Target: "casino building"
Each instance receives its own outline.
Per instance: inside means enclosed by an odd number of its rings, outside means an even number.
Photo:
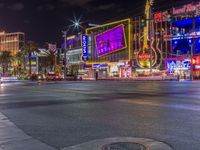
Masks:
[[[88,70],[88,74],[90,78],[94,78],[96,73],[100,79],[109,78],[130,78],[132,73],[132,61],[131,63],[133,53],[132,44],[132,39],[131,35],[132,29],[132,23],[131,19],[126,19],[102,25],[95,27],[93,27],[86,29],[86,34],[88,38],[87,58],[85,68],[86,69]]]
[[[88,76],[94,78],[95,74],[98,73],[99,78],[129,78],[135,76],[161,75],[164,73],[171,77],[183,79],[200,79],[200,2],[195,2],[166,10],[150,13],[150,0],[146,1],[144,16],[139,16],[132,19],[126,19],[109,23],[86,29],[87,45],[82,53],[82,60],[85,62],[84,69],[88,70]]]
[[[145,9],[145,17],[146,21],[144,26],[142,23],[143,17],[135,17],[133,21],[133,47],[137,66],[136,72],[140,75],[149,74],[149,65],[150,57],[148,48],[150,44],[150,37],[151,39],[151,45],[153,53],[152,57],[153,65],[153,70],[154,74],[162,72],[165,68],[167,75],[176,77],[178,76],[182,79],[190,79],[194,78],[197,79],[200,75],[199,66],[200,42],[200,2],[195,2],[181,6],[171,8],[167,10],[162,11],[154,12],[152,17],[153,19],[150,23],[149,19],[149,9],[148,0]],[[151,37],[148,35],[151,29]],[[151,28],[149,27],[151,22]]]
[[[77,34],[79,35],[72,35],[67,37],[66,40],[66,50],[67,48],[66,54],[67,58],[66,63],[67,61],[68,74],[74,75],[78,73],[83,72],[84,61],[82,61],[82,56],[81,39],[81,34]],[[64,52],[65,51],[61,52],[61,60],[64,60]],[[64,42],[61,46],[64,51],[65,45],[64,47]]]
[[[164,14],[168,12],[168,17],[167,21],[169,25],[164,31],[170,34],[164,34],[164,39],[165,43],[170,43],[170,49],[166,50],[167,56],[166,54],[165,64],[167,72],[168,75],[172,74],[180,76],[181,79],[198,79],[200,76],[199,66],[200,62],[199,63],[200,45],[200,2],[192,2],[194,3],[184,5],[180,7],[175,7],[167,11],[155,13],[154,16],[155,21],[160,22],[162,25],[164,22],[162,19]]]

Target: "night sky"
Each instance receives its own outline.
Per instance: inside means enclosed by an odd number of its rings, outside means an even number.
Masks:
[[[61,31],[67,28],[67,25],[71,24],[70,20],[74,20],[74,16],[80,19],[81,16],[81,21],[85,21],[98,24],[115,20],[131,16],[135,16],[139,15],[143,12],[144,8],[145,0],[0,0],[0,29],[9,32],[21,31],[26,33],[26,40],[32,40],[37,42],[42,46],[46,42],[51,42],[60,44],[62,36]],[[155,7],[159,9],[191,1],[192,0],[155,0]]]

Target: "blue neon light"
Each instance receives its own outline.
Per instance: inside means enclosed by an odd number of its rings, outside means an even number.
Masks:
[[[178,41],[174,41],[173,44],[174,46],[178,44]]]
[[[181,20],[177,21],[173,23],[173,26],[178,27],[192,27],[193,19],[191,18],[183,20]],[[200,24],[200,17],[196,17],[195,19],[195,23],[198,24]]]
[[[192,44],[192,39],[189,39],[188,42],[190,44]]]
[[[88,59],[88,36],[83,34],[82,37],[82,59],[83,61],[87,61]]]
[[[92,68],[93,66],[93,69],[106,68],[108,67],[108,64],[93,64]]]

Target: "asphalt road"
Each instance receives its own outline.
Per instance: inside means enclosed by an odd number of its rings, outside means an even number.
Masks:
[[[123,136],[124,137],[134,137],[149,138],[164,142],[170,145],[175,150],[200,150],[200,82],[166,82],[150,81],[146,82],[120,81],[85,81],[81,82],[53,82],[37,84],[38,83],[29,83],[1,85],[0,90],[0,112],[7,116],[10,120],[27,134],[38,140],[56,148],[62,148],[98,139]]]

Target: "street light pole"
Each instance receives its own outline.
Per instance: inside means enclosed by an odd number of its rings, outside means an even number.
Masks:
[[[153,57],[152,54],[152,8],[153,0],[150,0],[149,5],[149,32],[150,30],[149,34],[150,46],[150,75],[152,75],[152,71],[153,69],[152,66],[153,68],[153,64],[152,60],[153,62],[152,57]]]
[[[67,65],[68,61],[66,53],[67,53],[67,44],[66,46],[67,42],[67,34],[71,27],[73,26],[75,28],[73,29],[81,27],[80,26],[80,20],[77,20],[75,17],[75,21],[72,21],[73,25],[69,25],[66,31],[62,31],[64,39],[64,80],[66,80],[67,76],[66,78],[67,74]]]
[[[64,80],[66,80],[67,70],[67,56],[66,55],[67,47],[66,43],[67,39],[67,31],[63,31],[64,41]]]

